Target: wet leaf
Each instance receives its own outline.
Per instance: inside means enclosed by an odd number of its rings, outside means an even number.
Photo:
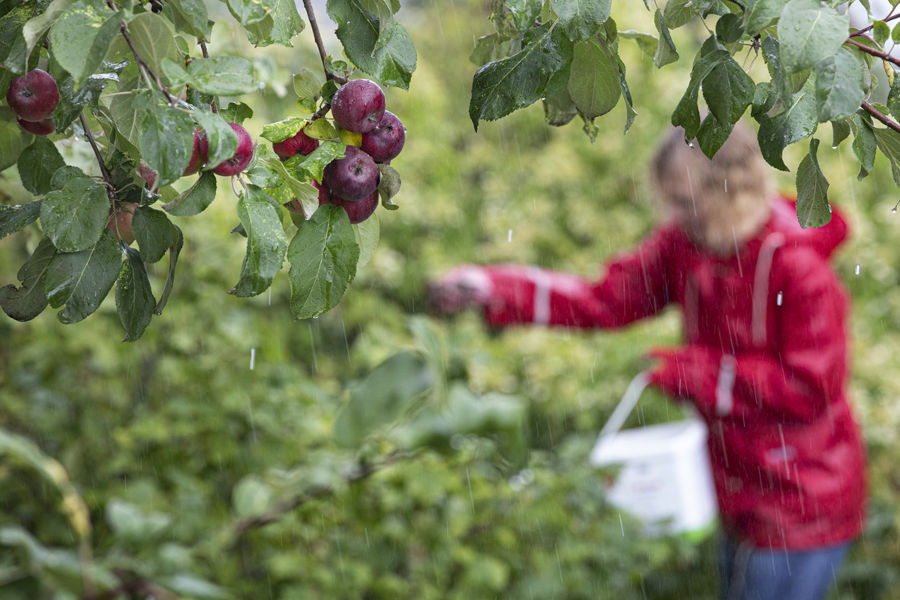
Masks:
[[[125,247],[126,258],[118,275],[118,283],[116,289],[116,307],[126,335],[123,341],[135,341],[141,336],[151,320],[156,303],[152,291],[146,269],[139,251]]]
[[[240,297],[244,297],[256,295],[266,290],[282,266],[288,246],[287,238],[279,217],[280,207],[257,186],[251,184],[238,201],[237,210],[239,218],[247,237],[247,247],[239,282],[230,292]]]
[[[109,199],[103,185],[89,178],[80,177],[69,180],[62,189],[49,192],[42,202],[40,215],[41,227],[44,232],[53,242],[56,248],[62,252],[78,252],[92,247],[100,237],[109,216],[110,208]]]
[[[121,248],[112,231],[105,228],[103,234],[93,247],[75,253],[61,252],[56,254],[49,265],[45,278],[44,285],[48,301],[54,308],[65,305],[58,315],[60,321],[64,323],[74,323],[82,320],[94,312],[107,295],[118,275],[122,261],[122,253]]]
[[[22,285],[18,289],[13,285],[0,286],[0,305],[8,316],[19,321],[29,321],[41,313],[47,305],[47,299],[44,289],[44,277],[51,262],[57,251],[48,238],[44,238],[29,258],[19,270],[17,276]]]
[[[32,144],[23,151],[19,157],[17,166],[23,186],[29,191],[36,195],[43,195],[51,190],[51,179],[56,170],[66,164],[53,142],[43,136],[35,136]]]

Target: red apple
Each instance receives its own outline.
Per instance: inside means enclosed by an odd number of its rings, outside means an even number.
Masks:
[[[273,149],[281,160],[285,160],[297,154],[308,155],[318,147],[319,141],[306,135],[302,129],[295,135],[280,142],[273,143]]]
[[[344,158],[334,160],[327,165],[324,170],[324,183],[332,193],[349,202],[358,201],[366,198],[377,189],[380,177],[379,169],[370,156],[355,146],[347,146]]]
[[[141,177],[145,180],[148,185],[148,189],[153,190],[157,179],[157,172],[150,167],[142,159],[139,164],[139,168],[138,170]]]
[[[6,95],[7,103],[20,119],[33,122],[42,121],[51,115],[60,99],[59,91],[55,80],[52,75],[40,69],[35,69],[15,79],[10,85]]]
[[[135,240],[132,227],[132,223],[134,211],[138,205],[134,203],[117,203],[109,218],[106,227],[114,232],[117,238],[125,242],[126,244],[131,245]]]
[[[320,190],[319,201],[320,206],[327,203],[342,207],[348,215],[351,224],[356,224],[366,220],[373,214],[378,204],[378,194],[377,190],[367,197],[358,201],[348,201],[332,193],[328,193],[324,187]],[[325,190],[325,194],[321,193]]]
[[[189,175],[197,172],[205,161],[205,158],[208,153],[208,141],[204,135],[202,140],[206,141],[206,152],[201,152],[201,137],[197,129],[193,131],[193,145],[192,154],[189,163],[182,175]]]
[[[357,133],[367,133],[375,128],[383,116],[385,109],[385,97],[383,92],[377,84],[369,80],[363,79],[357,79],[349,82],[337,90],[332,100],[331,111],[335,122],[340,128]]]
[[[229,123],[230,126],[237,135],[238,139],[238,145],[234,155],[230,158],[216,166],[213,170],[214,173],[221,176],[233,176],[243,171],[249,164],[252,158],[254,148],[252,140],[248,132],[242,126],[235,123]]]
[[[48,118],[35,122],[27,121],[20,118],[17,121],[21,128],[33,134],[45,136],[55,132],[55,127],[54,122],[52,118]]]
[[[385,111],[384,115],[373,130],[362,135],[361,149],[370,155],[376,163],[385,163],[398,156],[405,143],[405,128],[399,118],[389,111]]]

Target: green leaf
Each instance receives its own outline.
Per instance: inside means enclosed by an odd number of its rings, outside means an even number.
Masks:
[[[88,249],[72,253],[58,253],[49,264],[44,283],[45,292],[50,305],[54,307],[65,306],[58,316],[59,320],[64,323],[74,323],[82,320],[94,312],[107,295],[118,275],[122,260],[121,247],[111,230],[106,230],[94,246]]]
[[[785,171],[789,170],[782,160],[783,149],[788,145],[801,140],[813,134],[817,127],[817,116],[815,102],[815,96],[812,81],[808,81],[806,85],[800,91],[793,95],[791,103],[784,112],[773,118],[763,114],[759,120],[760,126],[758,133],[758,141],[764,158],[769,164],[778,169]]]
[[[674,29],[683,26],[697,15],[694,0],[668,0],[665,5],[663,16],[665,21],[670,28]]]
[[[851,51],[841,48],[835,56],[825,59],[816,65],[815,90],[818,120],[824,122],[848,117],[857,111],[866,94],[865,90],[864,73],[867,66]]]
[[[417,61],[415,48],[409,34],[403,26],[390,20],[390,26],[386,28],[360,5],[359,0],[328,0],[328,13],[338,25],[337,36],[343,45],[348,58],[359,68],[385,84],[407,89]]]
[[[232,102],[225,108],[220,108],[219,114],[225,121],[240,124],[253,116],[253,110],[246,104],[239,102]]]
[[[249,475],[240,480],[233,490],[232,495],[235,516],[242,519],[263,514],[269,510],[273,503],[273,491],[262,479],[255,475]]]
[[[169,249],[169,267],[166,281],[161,295],[157,304],[154,309],[154,314],[161,315],[166,305],[174,284],[174,278],[175,270],[180,253],[183,247],[183,234],[180,228],[172,224],[175,234],[175,241]]]
[[[52,176],[58,168],[62,167],[65,163],[54,143],[43,136],[35,136],[33,143],[20,154],[17,166],[22,183],[27,190],[36,195],[43,195],[51,190],[50,184]]]
[[[320,140],[335,139],[339,137],[339,133],[335,127],[331,122],[325,119],[317,119],[305,127],[304,131],[307,136]]]
[[[762,51],[772,83],[777,93],[783,108],[786,108],[790,104],[793,93],[789,78],[782,64],[781,59],[780,45],[774,37],[770,36],[762,42]]]
[[[110,103],[110,115],[117,130],[132,147],[138,148],[141,133],[144,129],[143,123],[147,115],[147,111],[143,109],[139,109],[135,108],[135,99],[145,97],[143,93],[136,96],[130,95],[117,95],[113,97]]]
[[[33,17],[36,6],[32,3],[24,3],[15,7],[0,18],[0,62],[8,69],[17,75],[24,74],[27,69],[27,63],[29,55],[28,46],[23,34],[24,25]]]
[[[204,171],[192,186],[180,194],[170,202],[163,205],[163,209],[173,215],[183,217],[195,216],[207,208],[215,200],[216,190],[216,177],[212,171]]]
[[[351,389],[349,401],[339,412],[334,425],[335,437],[337,443],[344,447],[350,448],[358,446],[365,437],[379,427],[397,419],[413,406],[420,396],[430,389],[436,378],[427,361],[419,353],[403,352],[389,358],[377,366],[361,381]]]
[[[167,106],[154,105],[147,113],[142,124],[143,129],[138,140],[138,144],[142,157],[149,166],[158,173],[156,184],[158,189],[179,179],[188,165],[193,151],[193,140],[194,124],[189,114],[181,110]]]
[[[127,25],[129,35],[139,56],[148,64],[154,73],[162,73],[161,61],[166,58],[175,61],[179,61],[179,55],[174,38],[174,31],[169,21],[160,15],[150,12],[138,13]]]
[[[837,148],[840,144],[843,141],[851,134],[851,127],[848,121],[844,120],[836,120],[831,122],[833,133],[832,140],[832,147]]]
[[[109,199],[103,185],[89,178],[80,177],[69,180],[62,189],[49,192],[42,202],[40,218],[42,231],[53,241],[55,247],[62,252],[75,252],[88,249],[95,245],[100,237],[109,216],[110,208]]]
[[[256,46],[267,46],[273,44],[278,44],[291,47],[291,39],[303,31],[305,24],[298,12],[293,0],[276,0],[273,10],[263,20],[244,27],[250,42]]]
[[[633,102],[626,78],[626,67],[620,57],[616,53],[615,58],[618,69],[618,77],[621,90],[626,109],[626,121],[623,133],[627,133],[632,124],[637,113],[633,106]]]
[[[891,115],[896,119],[900,119],[900,77],[895,76],[893,84],[891,85],[887,100],[887,106]],[[900,26],[895,30],[900,31]]]
[[[587,39],[610,17],[611,0],[550,0],[550,6],[559,19],[560,24],[568,34],[570,40],[574,42]]]
[[[49,265],[55,256],[57,251],[48,238],[43,238],[30,257],[19,270],[17,276],[22,285],[18,289],[13,285],[6,285],[0,289],[0,305],[5,313],[12,318],[19,321],[29,321],[41,313],[47,305],[47,299],[44,288],[44,278]]]
[[[177,14],[184,23],[184,29],[190,34],[204,40],[209,38],[210,30],[208,15],[204,0],[169,0],[168,4],[172,6]]]
[[[856,114],[851,117],[851,125],[854,135],[852,146],[853,151],[860,163],[860,171],[858,175],[858,179],[863,179],[873,169],[876,154],[877,142],[873,128],[869,119]]]
[[[391,200],[399,193],[402,182],[398,171],[388,164],[379,164],[380,178],[378,190],[383,206],[389,209],[396,209],[397,207]]]
[[[250,185],[238,201],[237,210],[239,218],[247,237],[247,247],[239,282],[230,292],[240,297],[246,297],[256,295],[266,290],[282,266],[288,246],[287,238],[280,220],[277,204],[255,185]]]
[[[176,231],[164,212],[145,206],[140,206],[135,209],[132,224],[135,239],[139,246],[141,255],[146,263],[154,263],[160,260],[166,252],[176,241]]]
[[[302,181],[294,176],[295,170],[289,171],[284,163],[276,158],[270,157],[263,160],[264,164],[275,174],[277,183],[274,187],[284,188],[283,190],[279,189],[275,195],[285,202],[295,199],[299,201],[305,215],[312,215],[318,207],[318,190],[309,183]],[[268,188],[266,188],[267,193],[270,193]]]
[[[831,218],[831,209],[827,199],[828,182],[820,168],[817,158],[818,140],[813,137],[810,141],[809,152],[799,165],[796,178],[797,194],[796,210],[799,222],[802,228],[820,227],[828,223]]]
[[[887,40],[891,37],[891,29],[884,21],[880,20],[873,21],[873,36],[875,41],[879,46],[883,46]]]
[[[32,143],[33,135],[25,131],[17,124],[15,118],[8,109],[3,109],[0,113],[0,171],[4,170],[17,162],[22,151]]]
[[[237,136],[226,120],[219,115],[211,112],[195,110],[192,115],[206,136],[208,149],[207,156],[207,162],[203,169],[212,169],[234,155],[237,149],[238,141]]]
[[[140,337],[150,322],[156,304],[145,267],[140,252],[129,247],[125,247],[126,258],[118,275],[118,283],[116,289],[116,307],[126,335],[123,341],[134,341]]]
[[[288,172],[296,174],[297,179],[301,181],[312,179],[321,182],[323,178],[323,169],[334,160],[345,156],[345,145],[337,142],[323,141],[316,149],[307,156],[295,155],[283,163]]]
[[[872,130],[874,134],[877,146],[890,161],[894,175],[895,181],[898,179],[900,164],[900,134],[892,130],[879,128]]]
[[[552,96],[543,99],[543,103],[545,119],[550,126],[562,126],[567,124],[578,114],[578,110],[569,94],[567,90],[562,91]]]
[[[793,72],[812,67],[817,63],[836,54],[848,35],[849,15],[839,13],[833,8],[817,0],[792,0],[785,6],[777,26],[782,62],[788,71]]]
[[[744,32],[744,30],[741,18],[734,14],[729,13],[723,16],[717,21],[715,30],[717,36],[723,44],[729,44],[734,43],[740,40]]]
[[[714,68],[726,61],[733,60],[730,53],[725,50],[715,50],[697,59],[692,68],[689,83],[687,89],[673,112],[671,121],[673,125],[683,127],[686,133],[686,139],[692,139],[696,136],[701,124],[699,110],[697,106],[698,95],[701,83]]]
[[[654,19],[655,25],[659,34],[658,42],[656,51],[653,57],[654,64],[659,68],[678,60],[679,56],[675,45],[672,39],[662,11],[657,9],[654,15]]]
[[[572,100],[580,112],[589,119],[605,114],[614,108],[619,99],[621,91],[619,85],[617,66],[611,62],[608,54],[597,41],[593,39],[575,43],[567,90]]]
[[[188,82],[200,92],[211,95],[234,96],[258,91],[258,84],[254,76],[253,64],[243,57],[233,56],[216,56],[208,58],[194,58],[186,69],[189,78]]]
[[[748,14],[747,33],[751,35],[757,34],[777,20],[780,16],[785,6],[784,0],[757,0]]]
[[[216,600],[227,600],[232,597],[227,590],[215,584],[195,576],[187,574],[177,574],[168,577],[162,578],[161,582],[166,588],[171,590],[176,593],[179,597],[190,598]]]
[[[26,23],[22,29],[22,35],[25,41],[26,47],[26,55],[30,55],[36,46],[55,20],[59,18],[72,4],[74,0],[53,0],[42,13],[35,16]]]
[[[322,205],[300,228],[288,247],[288,259],[291,265],[289,275],[291,286],[291,311],[296,318],[303,319],[317,316],[337,305],[356,273],[356,267],[360,253],[353,230],[346,212],[343,208],[332,205]]]
[[[105,63],[101,68],[106,72],[101,72],[90,75],[84,83],[76,90],[74,79],[68,75],[57,79],[60,96],[60,100],[55,109],[52,116],[57,131],[63,131],[82,113],[85,106],[97,107],[101,93],[108,84],[116,80],[120,65],[111,65]]]
[[[755,85],[753,81],[733,58],[727,58],[713,67],[702,83],[703,95],[710,109],[720,124],[727,127],[730,132],[731,125],[738,121],[746,109],[752,102],[755,90]]]
[[[701,149],[706,156],[711,159],[728,138],[733,128],[733,123],[724,124],[719,121],[714,114],[710,113],[704,119],[697,133],[697,140]]]
[[[133,543],[156,539],[164,533],[171,523],[171,517],[162,513],[146,513],[133,504],[113,497],[106,505],[105,515],[108,524],[117,537]]]
[[[0,204],[0,239],[19,231],[36,220],[40,214],[41,202],[37,201],[22,205],[6,205]]]
[[[256,23],[263,21],[270,13],[274,11],[277,4],[277,0],[227,0],[228,7],[232,14],[245,28]]]
[[[294,75],[293,80],[294,91],[301,100],[313,100],[320,96],[322,86],[326,83],[326,79],[321,70],[314,70],[307,67],[302,67],[298,73]]]
[[[121,12],[115,12],[109,9],[103,0],[78,0],[53,24],[49,38],[52,52],[54,57],[64,69],[71,74],[77,87],[99,68],[114,38],[118,35],[123,16]]]
[[[294,136],[308,123],[308,119],[301,117],[292,117],[287,119],[265,125],[262,130],[261,137],[273,143],[277,143]]]
[[[618,36],[625,39],[633,39],[644,54],[648,57],[652,59],[658,46],[659,42],[658,38],[652,34],[633,30],[618,31]]]
[[[377,216],[373,214],[371,217],[355,225],[354,229],[360,250],[360,255],[357,264],[357,272],[369,263],[377,247],[380,237],[380,222]]]
[[[557,30],[551,25],[545,25],[529,31],[525,37],[522,49],[511,57],[489,63],[480,68],[474,75],[469,110],[470,117],[476,130],[481,120],[496,120],[518,109],[528,106],[543,97],[553,95],[568,81],[570,64],[572,59],[572,44],[561,30]]]

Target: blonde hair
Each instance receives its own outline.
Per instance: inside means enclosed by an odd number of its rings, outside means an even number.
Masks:
[[[655,189],[667,207],[678,219],[695,242],[718,254],[729,254],[735,251],[737,245],[752,236],[768,219],[770,212],[769,201],[772,193],[768,170],[758,146],[755,133],[748,127],[738,122],[728,138],[712,159],[707,158],[697,146],[697,142],[686,143],[684,129],[672,128],[662,141],[651,163],[651,176]]]

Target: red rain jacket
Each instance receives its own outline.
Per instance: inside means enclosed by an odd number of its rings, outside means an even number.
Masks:
[[[652,353],[662,361],[650,377],[654,384],[675,398],[691,400],[709,426],[708,446],[720,510],[726,530],[760,548],[803,549],[848,541],[862,531],[865,507],[864,450],[846,395],[848,296],[826,260],[847,235],[847,223],[836,211],[825,228],[800,229],[792,202],[777,200],[769,223],[733,257],[716,257],[695,246],[678,225],[663,225],[632,251],[608,262],[605,277],[597,282],[526,266],[502,265],[481,268],[493,284],[490,298],[485,304],[486,321],[495,326],[530,323],[588,328],[616,328],[656,313],[673,301],[681,307],[687,346]]]

